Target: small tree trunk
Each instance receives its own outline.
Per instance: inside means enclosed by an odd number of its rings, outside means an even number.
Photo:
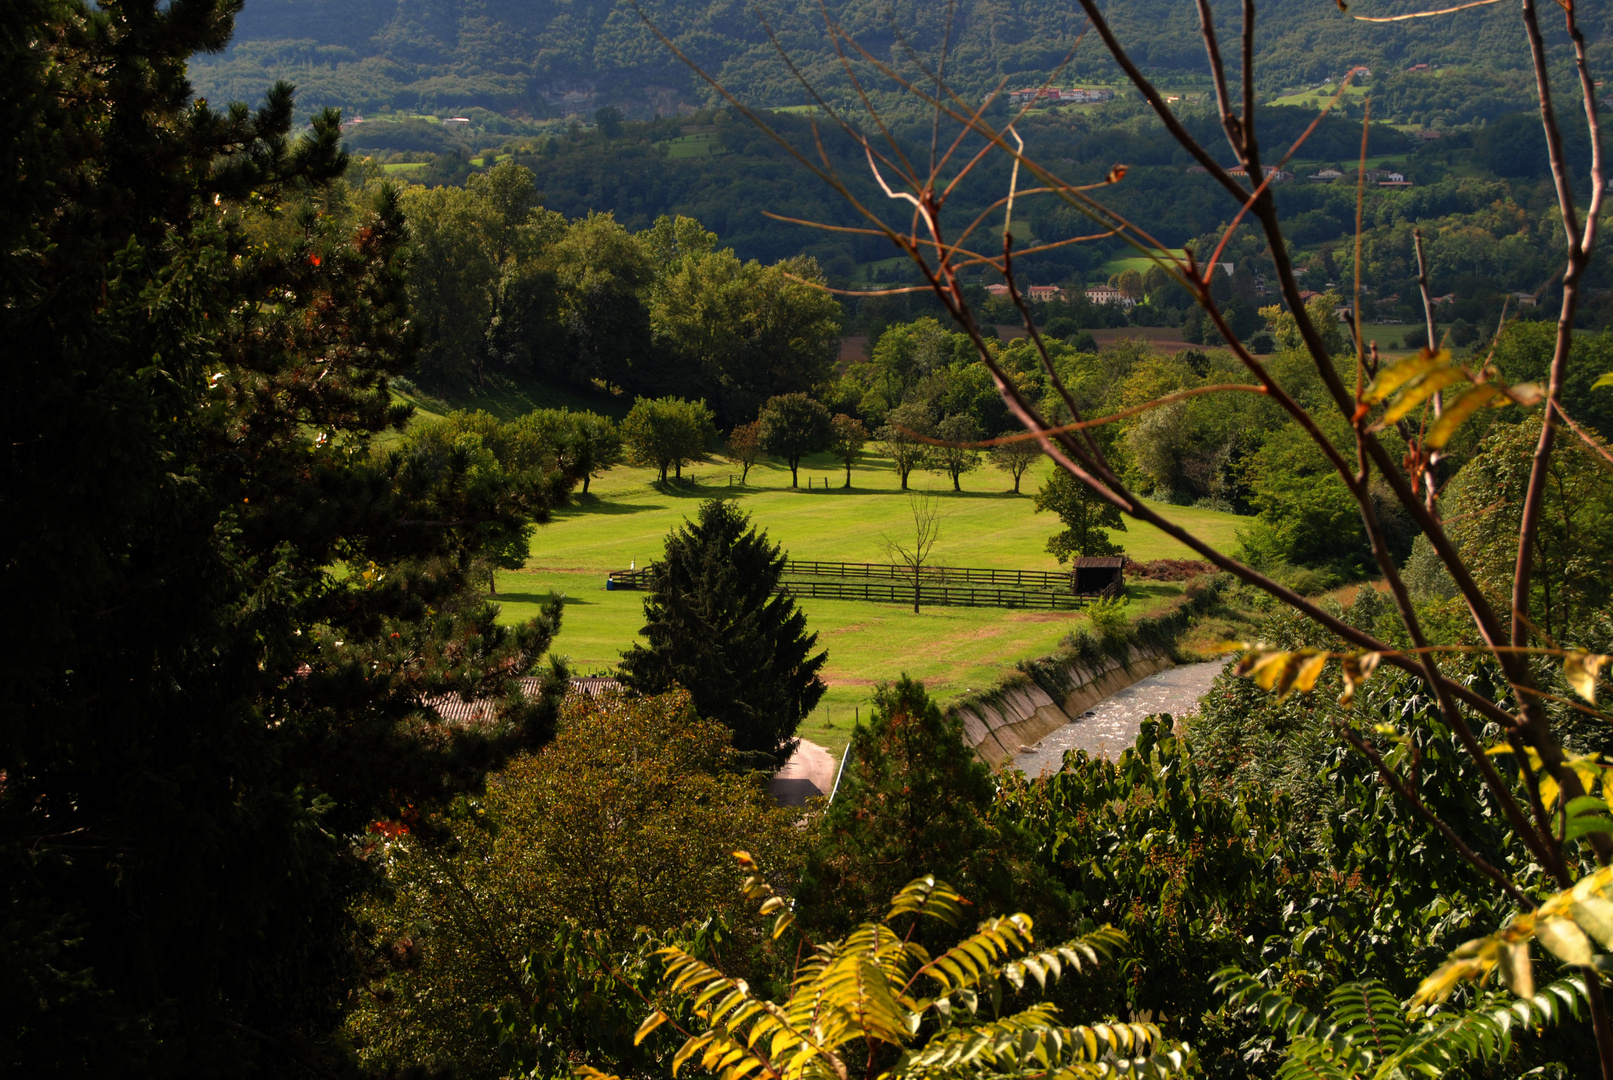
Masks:
[[[907,490],[908,486],[908,471],[902,470],[904,471],[900,471],[901,485],[901,490]]]
[[[1020,494],[1020,485],[1022,473],[1018,472],[1013,473],[1014,487],[1013,489],[1015,494]]]
[[[497,597],[496,586],[496,568],[489,568],[489,596]]]
[[[920,572],[921,568],[919,564],[914,563],[914,601],[913,610],[915,614],[920,614],[920,582],[921,576]]]
[[[851,485],[851,465],[849,461],[846,464],[846,478],[844,486],[846,489],[850,489]]]
[[[749,462],[742,462],[742,485],[746,484],[748,477],[748,469],[751,467]]]
[[[792,457],[790,460],[790,465],[792,472],[792,488],[798,487],[798,463],[799,459]]]
[[[955,491],[961,491],[959,480],[960,473],[954,471],[951,475],[953,482]]]
[[[589,490],[590,475],[586,472],[583,478],[582,493],[587,494]]]

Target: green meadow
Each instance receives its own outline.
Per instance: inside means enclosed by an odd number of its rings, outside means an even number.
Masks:
[[[789,469],[777,463],[752,467],[747,486],[738,486],[738,471],[717,459],[685,469],[683,482],[659,485],[649,469],[619,468],[593,480],[590,491],[537,530],[525,569],[498,573],[497,584],[505,621],[529,617],[555,593],[565,597],[564,623],[556,646],[578,674],[608,673],[642,627],[643,592],[604,589],[606,573],[659,559],[665,537],[709,497],[736,498],[768,537],[796,558],[887,563],[885,536],[901,540],[911,528],[911,506],[887,460],[868,455],[853,471],[853,488],[843,490],[844,472],[824,455],[803,463],[800,489],[791,490]],[[905,672],[923,680],[942,702],[990,685],[1012,671],[1016,661],[1050,654],[1065,635],[1085,621],[1082,613],[934,606],[914,615],[910,607],[808,598],[799,602],[829,656],[825,676],[830,689],[800,734],[837,752],[845,746],[853,719],[865,715],[875,685]],[[1031,495],[1041,484],[1047,465],[1026,476],[1016,497],[1008,475],[988,466],[963,477],[964,492],[952,492],[946,478],[920,472],[911,477],[915,490],[932,492],[941,501],[942,532],[931,559],[935,564],[1056,570],[1058,563],[1043,548],[1057,521],[1033,510]],[[1161,512],[1219,546],[1234,543],[1240,518],[1210,511],[1162,505]],[[1135,560],[1193,557],[1191,551],[1155,529],[1135,525],[1117,537]],[[1141,615],[1180,590],[1172,585],[1133,585],[1130,613]]]

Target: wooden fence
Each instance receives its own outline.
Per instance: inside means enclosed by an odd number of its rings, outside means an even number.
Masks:
[[[920,571],[919,600],[920,606],[989,606],[1073,611],[1093,599],[1074,592],[1071,572],[927,566]],[[913,603],[913,569],[903,565],[855,563],[790,559],[777,590],[804,597],[905,604]],[[651,587],[654,565],[642,569],[609,573],[609,588],[631,590]],[[1119,591],[1111,586],[1098,595],[1103,596]]]
[[[943,585],[921,582],[918,590],[920,606],[981,606],[1059,610],[1072,610],[1082,607],[1090,599],[1072,593],[1006,588],[981,588]],[[864,581],[783,581],[777,589],[793,596],[897,604],[913,604],[914,588],[911,582]]]
[[[1042,589],[1072,592],[1072,578],[1071,571],[1051,571],[923,566],[920,573],[921,581],[984,585],[1025,589]],[[913,572],[910,567],[898,564],[870,564],[790,559],[786,564],[785,576],[792,577],[912,580]]]

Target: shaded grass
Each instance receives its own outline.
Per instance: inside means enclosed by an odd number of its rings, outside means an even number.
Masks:
[[[619,468],[594,481],[591,495],[578,498],[535,534],[526,569],[499,573],[504,622],[528,618],[551,593],[565,593],[567,604],[557,651],[568,656],[579,675],[610,670],[641,629],[643,592],[604,590],[606,572],[659,559],[667,533],[693,514],[704,497],[735,498],[772,540],[796,558],[889,563],[882,534],[901,539],[911,527],[911,507],[887,461],[869,456],[853,471],[853,489],[843,490],[844,472],[822,454],[803,463],[800,489],[791,491],[789,469],[773,462],[753,467],[747,487],[728,487],[738,471],[717,460],[686,469],[684,483],[657,484],[650,469]],[[928,608],[915,616],[909,607],[807,598],[799,603],[829,656],[826,677],[830,690],[800,734],[837,752],[846,744],[853,715],[864,715],[876,684],[906,673],[923,680],[942,702],[991,686],[1013,671],[1016,662],[1053,653],[1065,635],[1088,621],[1078,612],[1023,611],[994,608]],[[945,478],[915,473],[914,487],[935,490],[944,516],[934,564],[1055,570],[1059,563],[1043,548],[1057,521],[1033,510],[1031,497],[1051,467],[1043,463],[1026,476],[1017,497],[1007,475],[989,467],[963,477],[964,492],[954,494]],[[1231,545],[1241,520],[1231,515],[1180,507],[1160,507],[1167,516],[1219,545]],[[1190,557],[1189,550],[1151,527],[1134,525],[1116,536],[1135,560]],[[1140,583],[1131,587],[1130,615],[1142,616],[1180,592],[1180,586]],[[806,490],[807,478],[833,485]]]

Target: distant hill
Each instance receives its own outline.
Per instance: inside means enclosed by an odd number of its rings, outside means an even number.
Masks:
[[[666,115],[709,100],[708,91],[648,33],[627,0],[247,0],[228,52],[192,63],[196,92],[208,98],[254,100],[278,77],[297,83],[301,105],[450,113],[475,110],[536,119],[586,113],[610,103],[629,116]],[[1266,99],[1335,78],[1353,63],[1368,64],[1380,78],[1418,64],[1445,65],[1512,97],[1525,90],[1527,54],[1514,4],[1496,4],[1437,19],[1384,25],[1358,22],[1326,0],[1266,0],[1258,28],[1261,88]],[[959,0],[949,71],[959,89],[978,95],[1006,76],[1013,86],[1040,83],[1059,65],[1083,24],[1078,4],[1023,0]],[[645,9],[690,55],[755,104],[783,106],[807,101],[773,51],[749,4],[736,0],[645,0]],[[1192,5],[1181,0],[1110,0],[1107,17],[1149,73],[1180,85],[1204,85],[1205,62]],[[933,0],[845,0],[830,6],[870,51],[915,74],[903,41],[929,58],[942,40],[946,6]],[[762,5],[786,46],[816,81],[837,93],[846,89],[812,0],[772,0]],[[1091,34],[1061,81],[1103,81],[1119,77]],[[1594,46],[1608,39],[1609,5],[1584,5],[1579,17]],[[1421,0],[1358,0],[1350,14],[1394,14],[1419,9]],[[1216,0],[1225,26],[1224,51],[1235,65],[1237,5]],[[1541,12],[1549,32],[1561,37],[1551,4]]]

